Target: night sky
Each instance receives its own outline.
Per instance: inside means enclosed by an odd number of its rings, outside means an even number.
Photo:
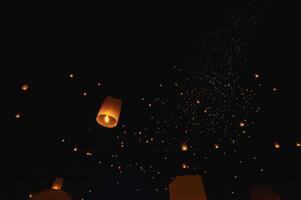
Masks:
[[[1,141],[6,188],[8,198],[13,200],[28,199],[28,195],[50,187],[56,177],[64,178],[63,188],[76,200],[110,199],[115,200],[147,200],[156,199],[169,200],[167,186],[176,176],[188,174],[202,175],[208,199],[249,199],[250,190],[256,186],[269,185],[284,199],[294,200],[300,191],[301,161],[300,94],[299,60],[300,32],[298,28],[298,18],[293,9],[268,1],[228,2],[208,1],[192,7],[163,8],[152,5],[133,5],[75,9],[71,7],[52,10],[44,9],[29,11],[20,6],[11,8],[3,18],[1,44],[3,51],[2,55],[1,80],[2,92],[0,105]],[[121,113],[117,127],[111,129],[100,126],[96,121],[96,116],[103,101],[107,95],[122,99]],[[181,151],[181,143],[188,144],[188,151]]]

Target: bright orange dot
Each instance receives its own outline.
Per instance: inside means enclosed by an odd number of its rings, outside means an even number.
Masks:
[[[87,96],[87,92],[83,92],[83,96]]]
[[[74,74],[72,73],[70,74],[69,75],[70,78],[74,78]]]
[[[239,123],[240,127],[244,127],[245,125],[246,124],[242,121]]]
[[[29,198],[32,198],[33,195],[31,194],[29,194]]]
[[[296,145],[297,147],[301,147],[301,142],[297,142]]]
[[[255,78],[259,78],[259,74],[256,73],[255,76]]]
[[[274,148],[279,149],[280,148],[280,144],[276,142],[274,144]]]
[[[78,149],[79,148],[75,147],[72,149],[76,152]]]
[[[218,144],[214,144],[214,148],[217,149],[219,148],[219,145]]]
[[[188,151],[188,147],[186,143],[182,143],[181,147],[182,149],[182,151]]]
[[[25,83],[25,85],[24,83],[21,87],[22,91],[28,91],[29,89],[29,85]]]
[[[274,86],[273,91],[277,91],[277,87],[276,89]]]
[[[17,119],[21,118],[21,113],[16,113],[15,116],[16,120]]]
[[[189,166],[185,163],[183,163],[182,166],[183,169],[187,169],[188,167]]]

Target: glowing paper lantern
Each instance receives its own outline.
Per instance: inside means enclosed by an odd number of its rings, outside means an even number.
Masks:
[[[280,196],[274,191],[271,187],[263,185],[252,189],[250,193],[250,199],[253,200],[281,200]]]
[[[22,85],[21,88],[23,91],[28,91],[29,87],[29,85],[25,83],[25,84]]]
[[[182,143],[181,146],[182,151],[188,151],[188,145],[186,143]]]
[[[69,194],[62,190],[61,190],[63,183],[63,179],[59,178],[57,178],[53,184],[51,189],[42,190],[42,191],[34,195],[29,199],[32,200],[71,200],[71,198]]]
[[[102,105],[101,106],[96,118],[96,121],[101,125],[108,128],[113,128],[116,126],[118,122],[121,109],[121,103],[123,102],[119,99],[109,96],[107,97],[106,97]]]
[[[274,143],[274,148],[279,149],[280,148],[280,144],[277,142]]]
[[[63,189],[62,188],[63,183],[63,179],[61,178],[57,178],[54,182],[52,186],[52,189],[59,190]]]
[[[170,200],[207,200],[207,199],[204,187],[201,176],[197,175],[186,175],[184,176],[179,176],[174,179],[169,185],[169,190]]]

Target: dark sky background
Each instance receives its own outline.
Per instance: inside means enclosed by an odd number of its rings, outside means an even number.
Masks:
[[[208,199],[248,199],[249,190],[255,186],[265,184],[272,186],[284,199],[294,199],[300,189],[301,167],[301,149],[296,146],[296,142],[301,141],[301,132],[299,124],[300,103],[299,52],[300,40],[298,26],[298,17],[293,6],[278,5],[271,1],[244,3],[210,1],[193,7],[170,8],[162,8],[152,5],[135,5],[104,7],[97,9],[74,8],[25,10],[20,6],[9,8],[7,13],[2,17],[2,60],[1,75],[2,95],[0,107],[1,132],[3,136],[1,140],[6,188],[9,199],[27,199],[28,195],[50,187],[56,177],[64,177],[64,189],[76,199],[168,199],[168,191],[165,190],[172,177],[183,174],[199,174],[203,176]],[[246,25],[240,27],[253,27],[249,35],[244,31],[233,30],[242,39],[241,46],[247,53],[242,56],[247,60],[238,75],[244,80],[244,88],[253,88],[256,94],[254,101],[261,106],[261,113],[250,116],[256,123],[247,127],[247,131],[252,139],[238,139],[239,154],[230,153],[232,147],[221,144],[220,153],[215,153],[212,145],[217,138],[226,138],[219,133],[215,136],[205,131],[200,146],[193,145],[192,150],[187,155],[183,155],[178,148],[155,143],[163,138],[153,134],[134,135],[146,127],[151,130],[157,126],[150,122],[148,116],[164,113],[157,120],[166,119],[168,124],[174,125],[171,115],[182,115],[177,106],[181,100],[173,83],[177,83],[185,90],[191,90],[184,80],[188,76],[190,71],[204,66],[191,57],[203,57],[204,47],[198,44],[204,43],[206,36],[217,32],[221,40],[226,40],[227,27],[236,22]],[[102,100],[109,95],[123,99],[123,106],[118,128],[108,129],[101,127],[96,123],[95,118]],[[169,101],[167,108],[156,107],[148,108],[148,103],[155,105],[156,97]],[[169,135],[164,140],[172,142],[179,142],[184,138],[166,129]],[[147,166],[152,165],[162,173],[158,174],[150,171],[141,172],[139,165]],[[179,167],[183,160],[197,168],[185,170]],[[154,138],[155,142],[151,144],[139,143],[139,138],[143,140],[148,137]],[[25,83],[29,83],[29,91],[23,92],[20,87]],[[192,134],[188,140],[200,140],[199,136]],[[193,152],[202,155],[202,159],[191,157]],[[120,149],[120,139],[126,142],[124,150]],[[281,149],[274,149],[273,142],[280,143]],[[158,157],[163,155],[170,157],[166,162]],[[20,119],[14,119],[17,112],[23,113]],[[137,162],[139,167],[123,167]],[[257,83],[254,77],[257,72],[261,76]],[[180,127],[185,126],[188,121],[178,122]],[[122,174],[115,168],[122,164]],[[174,65],[181,69],[181,73],[175,72]],[[93,157],[86,156],[85,152],[93,152]],[[208,155],[209,161],[204,161],[203,155]],[[255,154],[257,159],[255,163],[251,160]],[[213,95],[208,100],[215,100],[217,96]],[[77,152],[72,151],[75,146],[80,150]],[[202,130],[202,126],[190,129]],[[111,158],[113,154],[118,154],[118,158]],[[217,124],[226,124],[221,119]],[[227,152],[227,159],[221,152]],[[175,132],[184,130],[174,128]],[[68,76],[74,73],[74,79]],[[243,167],[238,163],[243,160]],[[87,96],[83,96],[83,92],[87,92]],[[236,174],[239,178],[233,179]]]

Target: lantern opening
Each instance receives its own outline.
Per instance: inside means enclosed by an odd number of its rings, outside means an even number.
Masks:
[[[117,124],[117,120],[111,116],[106,114],[105,115],[101,115],[97,116],[97,122],[106,127],[110,127],[108,128],[115,127]]]

